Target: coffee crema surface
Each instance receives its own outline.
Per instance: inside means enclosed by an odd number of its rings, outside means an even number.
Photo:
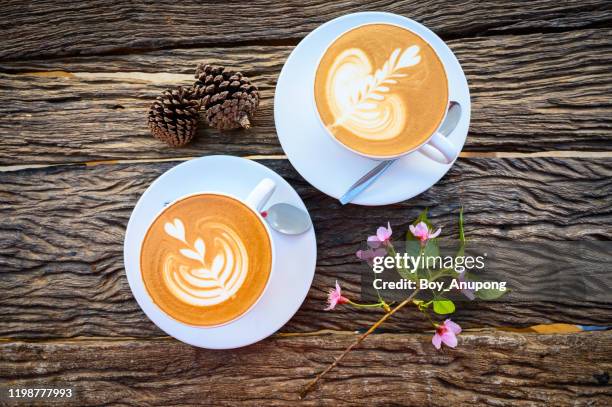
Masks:
[[[368,24],[350,30],[338,37],[328,48],[317,67],[314,89],[315,104],[322,122],[333,137],[352,150],[366,155],[385,157],[399,155],[413,150],[425,142],[436,131],[444,117],[448,103],[448,88],[446,72],[442,63],[431,46],[420,37],[409,30],[391,24]]]
[[[270,239],[265,227],[255,213],[243,203],[235,199],[218,194],[199,194],[182,199],[164,210],[153,222],[147,232],[142,244],[140,260],[141,273],[146,288],[154,303],[169,316],[183,323],[196,326],[215,326],[231,321],[245,313],[260,297],[270,276],[272,264],[272,251]]]

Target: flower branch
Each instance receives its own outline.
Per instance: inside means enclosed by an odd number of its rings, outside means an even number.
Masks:
[[[331,364],[307,384],[300,394],[301,398],[305,397],[324,377],[328,373],[337,366],[351,350],[358,346],[372,333],[396,312],[408,305],[412,305],[431,323],[434,333],[431,342],[436,349],[440,349],[443,344],[452,349],[458,345],[458,335],[462,332],[461,326],[447,317],[439,323],[433,319],[431,313],[444,316],[455,312],[455,303],[443,295],[447,290],[442,290],[442,293],[429,289],[432,299],[427,301],[415,298],[422,290],[415,287],[409,295],[394,307],[382,297],[379,289],[374,286],[379,301],[374,303],[360,303],[344,296],[337,280],[334,289],[330,290],[327,300],[328,304],[326,311],[334,310],[339,305],[346,305],[361,309],[381,308],[386,312],[383,316],[344,350]],[[419,259],[440,256],[440,250],[437,240],[443,229],[433,227],[427,216],[427,211],[423,211],[409,227],[406,237],[406,251]],[[356,252],[356,257],[367,263],[376,274],[382,271],[376,271],[376,267],[387,256],[394,258],[399,257],[392,241],[392,229],[389,221],[386,226],[379,227],[374,235],[368,236],[366,242],[367,248]],[[421,279],[432,285],[442,283],[431,284],[443,278],[460,281],[469,280],[466,270],[459,270],[453,261],[454,267],[429,267],[428,262],[424,265],[415,263],[412,269],[396,265],[395,270],[403,279],[413,281]],[[464,257],[466,241],[463,225],[463,210],[459,215],[459,246],[455,258]],[[461,290],[462,294],[470,300],[476,297],[483,299],[495,299],[505,293],[488,291],[485,296],[471,290]]]
[[[307,385],[300,394],[300,398],[304,398],[328,372],[337,366],[352,349],[356,347],[390,317],[402,308],[411,302],[418,291],[415,291],[407,298],[395,307],[391,309],[384,315],[365,332],[356,339],[352,344],[348,346],[342,354],[337,358],[324,370],[320,373],[310,382]]]

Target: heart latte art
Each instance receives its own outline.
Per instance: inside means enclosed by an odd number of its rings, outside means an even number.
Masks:
[[[424,142],[438,127],[445,113],[448,97],[446,74],[441,62],[429,44],[412,32],[396,26],[385,24],[371,24],[356,28],[340,36],[326,51],[317,69],[315,81],[315,102],[321,120],[332,136],[349,148],[367,155],[383,157],[397,155],[410,151]]]
[[[185,232],[183,223],[179,218],[175,218],[172,223],[167,221],[165,228],[166,233],[182,242],[186,246],[180,249],[178,253],[170,253],[164,260],[162,272],[164,281],[169,291],[183,302],[196,306],[209,306],[221,303],[231,298],[241,287],[246,277],[248,270],[248,257],[245,245],[234,231],[224,224],[212,222],[203,226],[202,230],[214,252],[212,261],[208,262],[206,258],[206,245],[202,237],[197,237],[191,249],[185,238]],[[182,257],[201,263],[196,267],[186,263]]]
[[[267,231],[257,216],[241,202],[225,196],[212,194],[200,194],[178,201],[162,212],[152,224],[143,242],[141,253],[141,271],[146,288],[154,302],[171,317],[191,325],[207,326],[218,325],[232,320],[246,312],[261,295],[269,277],[271,266],[271,247]]]

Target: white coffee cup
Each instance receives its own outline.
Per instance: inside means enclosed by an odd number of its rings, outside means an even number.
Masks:
[[[460,151],[440,130],[446,118],[451,102],[449,98],[446,102],[447,108],[445,113],[436,130],[423,142],[410,150],[394,155],[370,155],[352,148],[339,141],[328,129],[322,119],[319,112],[314,95],[315,90],[313,85],[313,94],[312,101],[314,110],[321,126],[331,139],[344,148],[356,154],[376,160],[387,160],[396,159],[418,151],[430,159],[442,164],[450,164],[456,159]],[[354,26],[338,35],[330,41],[321,54],[317,63],[317,67],[314,72],[315,77],[322,59],[334,42],[341,37],[347,32],[363,26],[377,24],[392,25],[411,32],[429,44],[422,36],[407,28],[399,25],[386,22],[367,22],[369,23]],[[438,54],[432,44],[430,44],[433,51],[441,62],[446,73],[446,69],[442,62],[442,58]],[[447,89],[449,85],[448,80],[448,73],[445,77]],[[313,80],[313,83],[317,82]]]
[[[204,329],[219,327],[234,322],[248,314],[258,303],[267,291],[275,269],[276,254],[272,238],[272,232],[269,226],[261,214],[263,207],[275,191],[276,187],[276,182],[269,178],[264,178],[253,188],[246,198],[243,199],[224,192],[210,190],[200,191],[181,196],[169,203],[153,217],[146,230],[148,230],[162,213],[168,208],[178,202],[190,197],[206,194],[212,194],[226,197],[241,202],[251,210],[257,217],[265,229],[270,243],[270,254],[271,258],[270,267],[270,272],[266,284],[258,297],[250,306],[246,311],[232,319],[220,324],[212,325],[189,325],[184,322],[178,320],[163,310],[153,301],[151,301],[160,312],[179,323],[186,325]],[[146,233],[145,233],[140,244],[141,251]],[[142,281],[142,270],[139,275]]]

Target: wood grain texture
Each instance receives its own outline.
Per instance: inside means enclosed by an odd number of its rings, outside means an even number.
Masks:
[[[122,250],[124,231],[132,209],[140,195],[153,180],[176,162],[85,167],[61,167],[0,173],[0,211],[3,221],[0,225],[0,306],[3,311],[0,321],[0,337],[29,338],[95,336],[123,336],[146,337],[163,335],[142,313],[133,299],[124,274]],[[342,207],[307,184],[285,160],[267,160],[262,163],[278,172],[294,186],[309,208],[318,235],[318,259],[315,280],[305,303],[295,317],[283,328],[283,332],[302,332],[322,329],[351,330],[363,328],[380,317],[377,312],[342,309],[337,312],[321,313],[327,292],[336,279],[343,285],[346,294],[354,298],[360,293],[360,266],[354,256],[366,237],[378,226],[390,221],[398,237],[422,209],[429,206],[432,219],[443,228],[446,236],[456,235],[459,206],[465,207],[466,235],[472,239],[591,240],[611,240],[612,231],[609,219],[612,210],[612,159],[568,159],[538,158],[534,159],[461,159],[438,184],[418,197],[403,203],[373,209],[352,205]],[[569,304],[562,298],[557,304],[551,303],[526,306],[522,304],[480,303],[466,306],[454,317],[466,327],[497,326],[528,326],[536,323],[559,322],[605,325],[612,323],[609,305]],[[384,327],[391,330],[416,331],[429,328],[428,322],[411,310],[406,310]]]
[[[350,1],[219,2],[81,1],[8,1],[1,3],[0,44],[0,166],[79,163],[98,160],[176,158],[220,153],[244,156],[282,154],[273,125],[273,95],[278,75],[293,46],[317,25],[350,11],[381,10],[403,14],[429,26],[445,39],[463,64],[472,92],[472,124],[465,150],[481,152],[612,151],[612,42],[612,4],[596,0],[559,2],[554,0],[468,2],[390,0]],[[456,220],[459,207],[464,206],[468,238],[540,241],[577,239],[604,240],[612,239],[612,159],[461,159],[440,183],[412,201],[380,208],[344,207],[309,186],[284,159],[263,161],[287,179],[304,198],[317,228],[319,257],[314,283],[303,306],[280,333],[255,345],[232,351],[205,351],[165,337],[142,313],[130,293],[123,267],[122,240],[132,207],[151,181],[177,163],[150,163],[92,166],[69,165],[0,173],[0,387],[75,386],[76,396],[69,405],[293,405],[306,381],[332,361],[355,337],[350,331],[364,328],[381,314],[345,308],[323,314],[326,292],[337,279],[350,298],[360,295],[359,265],[353,255],[370,231],[389,220],[397,233],[405,230],[418,211],[430,206],[432,219],[449,235],[457,233]],[[574,334],[536,335],[482,331],[461,333],[459,349],[435,351],[431,345],[431,325],[410,308],[393,317],[381,331],[348,356],[301,405],[371,405],[612,406],[609,376],[612,366],[612,331]],[[167,86],[191,83],[193,67],[201,60],[241,69],[259,84],[264,100],[253,131],[223,134],[202,128],[197,141],[185,149],[168,149],[151,138],[143,120],[151,99]],[[549,321],[612,326],[612,304],[575,303],[564,298],[554,303],[464,303],[453,318],[465,328],[493,326],[520,327]]]
[[[0,166],[27,163],[56,163],[114,159],[180,157],[216,153],[244,155],[257,154],[283,154],[274,129],[273,98],[276,79],[292,47],[250,46],[250,47],[198,49],[160,51],[142,54],[0,63],[0,84],[7,98],[0,108],[1,119]],[[557,34],[538,34],[518,36],[502,36],[449,41],[450,45],[464,66],[472,92],[472,121],[465,151],[510,151],[575,150],[610,151],[612,147],[612,102],[607,91],[612,85],[612,73],[609,68],[612,63],[612,30],[601,29]],[[220,63],[243,70],[260,86],[263,99],[253,128],[249,131],[222,133],[202,127],[195,142],[182,149],[169,148],[151,137],[144,119],[151,101],[163,88],[179,84],[191,84],[194,67],[199,60]],[[296,108],[304,108],[298,101]]]
[[[522,1],[518,0],[508,1],[454,2],[431,0],[417,2],[384,0],[370,1],[285,1],[281,3],[265,1],[250,1],[247,6],[239,2],[189,1],[159,3],[143,1],[89,1],[62,3],[48,1],[4,1],[0,10],[6,22],[0,27],[3,40],[0,57],[12,59],[69,55],[84,55],[186,46],[271,41],[294,42],[322,23],[347,13],[370,10],[395,12],[420,21],[443,36],[469,36],[500,32],[515,32],[523,30],[556,30],[603,25],[612,21],[612,9],[608,3],[594,0],[561,2],[550,0]]]
[[[365,405],[447,406],[452,399],[452,405],[525,406],[609,406],[612,402],[612,391],[604,376],[612,370],[612,332],[548,335],[525,335],[506,333],[462,333],[456,350],[436,351],[431,344],[431,335],[373,335],[347,357],[316,390],[299,403],[298,394],[309,378],[322,369],[354,339],[354,335],[325,335],[268,339],[246,348],[226,351],[208,351],[188,346],[174,340],[124,341],[103,340],[41,343],[13,342],[0,344],[0,383],[4,385],[36,387],[45,384],[74,386],[76,397],[65,404],[83,406],[106,404],[135,405],[220,405],[271,406],[302,405],[308,406]]]

